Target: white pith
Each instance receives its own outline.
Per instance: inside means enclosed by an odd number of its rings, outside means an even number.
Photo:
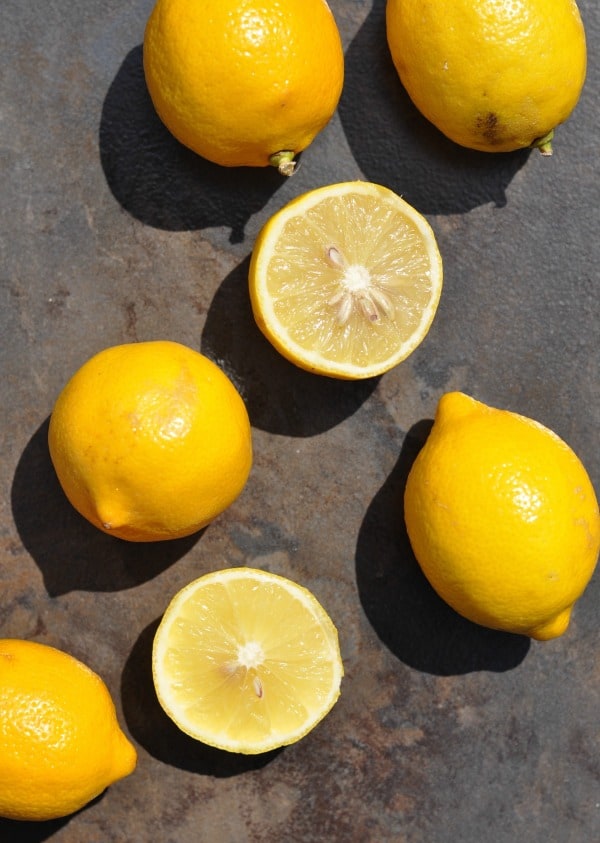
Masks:
[[[329,298],[328,303],[335,311],[337,323],[344,325],[355,310],[370,322],[378,322],[384,315],[389,317],[393,314],[394,308],[390,299],[383,289],[385,285],[382,281],[377,282],[367,267],[361,264],[348,264],[343,252],[336,246],[328,246],[325,251],[329,262],[336,268],[340,269],[339,288],[333,296]]]

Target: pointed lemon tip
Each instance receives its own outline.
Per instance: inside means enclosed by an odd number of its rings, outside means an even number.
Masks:
[[[550,620],[532,629],[528,635],[533,638],[540,641],[549,640],[559,637],[565,633],[569,625],[572,609],[572,605]]]
[[[137,751],[125,734],[119,730],[116,740],[112,774],[112,781],[116,781],[129,775],[133,772],[137,764]]]
[[[483,406],[479,401],[464,393],[458,391],[454,391],[443,394],[439,400],[436,412],[436,421],[446,422],[447,421],[453,421],[471,414],[479,408]]]
[[[120,530],[128,525],[130,521],[129,515],[124,506],[117,499],[110,499],[105,496],[102,499],[95,502],[97,525],[104,531],[118,536]]]

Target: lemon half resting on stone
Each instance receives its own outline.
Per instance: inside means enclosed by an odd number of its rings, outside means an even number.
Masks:
[[[442,262],[433,230],[422,215],[388,188],[371,183],[357,181],[324,186],[296,198],[269,219],[257,238],[249,268],[249,288],[253,314],[260,329],[281,354],[304,370],[342,379],[362,379],[382,374],[406,358],[424,340],[436,312],[442,289]]]
[[[336,628],[326,612],[311,592],[286,578],[264,571],[248,568],[231,568],[210,573],[190,583],[172,598],[155,635],[153,650],[153,677],[158,699],[167,714],[183,732],[206,744],[232,752],[257,754],[296,742],[324,718],[339,697],[343,669]]]

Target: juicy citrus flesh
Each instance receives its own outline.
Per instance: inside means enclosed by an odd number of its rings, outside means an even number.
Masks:
[[[260,329],[280,353],[300,367],[319,374],[346,379],[360,379],[382,374],[406,358],[425,338],[434,317],[442,290],[442,263],[434,233],[425,218],[388,188],[366,182],[349,182],[318,188],[292,201],[271,218],[258,236],[252,255],[249,274],[250,294],[254,316]]]
[[[131,541],[165,540],[192,534],[208,524],[238,497],[246,482],[252,463],[251,429],[244,402],[232,382],[218,366],[197,351],[172,341],[152,341],[109,347],[88,360],[72,377],[56,400],[49,427],[50,454],[60,482],[70,502],[86,518],[103,532]]]
[[[295,742],[308,733],[331,709],[339,696],[343,670],[336,628],[326,612],[309,590],[281,576],[250,568],[234,568],[210,573],[190,583],[173,598],[156,633],[153,650],[153,675],[158,698],[165,711],[183,732],[206,744],[236,753],[257,754]]]
[[[344,63],[341,39],[332,13],[324,0],[205,0],[158,0],[147,23],[143,48],[145,76],[150,94],[158,115],[177,139],[205,158],[223,166],[268,166],[271,156],[283,151],[297,153],[305,149],[330,120],[336,109],[343,85]]]
[[[136,765],[136,751],[119,727],[114,705],[107,687],[97,674],[67,653],[46,645],[17,639],[0,639],[0,816],[10,819],[43,821],[66,816],[81,808],[113,783],[131,773]]]
[[[543,143],[556,127],[567,119],[579,100],[586,73],[586,45],[583,25],[575,0],[486,0],[476,3],[471,0],[438,0],[425,4],[418,0],[388,0],[386,10],[388,44],[401,81],[413,102],[423,115],[452,140],[466,147],[489,152],[509,151]]]
[[[411,469],[405,491],[405,520],[413,551],[430,583],[442,598],[465,617],[480,624],[544,640],[562,635],[569,625],[573,604],[582,594],[594,571],[600,547],[600,520],[598,504],[590,478],[578,457],[555,433],[530,418],[508,411],[491,408],[462,393],[452,392],[440,398],[432,431]]]

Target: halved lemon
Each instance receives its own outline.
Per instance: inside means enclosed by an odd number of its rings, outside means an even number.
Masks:
[[[270,218],[257,237],[249,268],[249,290],[255,320],[266,337],[283,356],[303,369],[323,375],[345,379],[362,379],[382,374],[406,358],[424,339],[435,315],[442,290],[442,261],[433,230],[422,215],[388,188],[368,182],[354,181],[321,187],[297,197]]]
[[[209,745],[233,752],[255,754],[293,743],[308,733],[331,709],[339,696],[343,669],[336,628],[326,612],[311,592],[284,577],[253,568],[231,568],[210,573],[188,584],[171,601],[156,632],[153,647],[153,678],[158,698],[164,710],[183,732]]]

